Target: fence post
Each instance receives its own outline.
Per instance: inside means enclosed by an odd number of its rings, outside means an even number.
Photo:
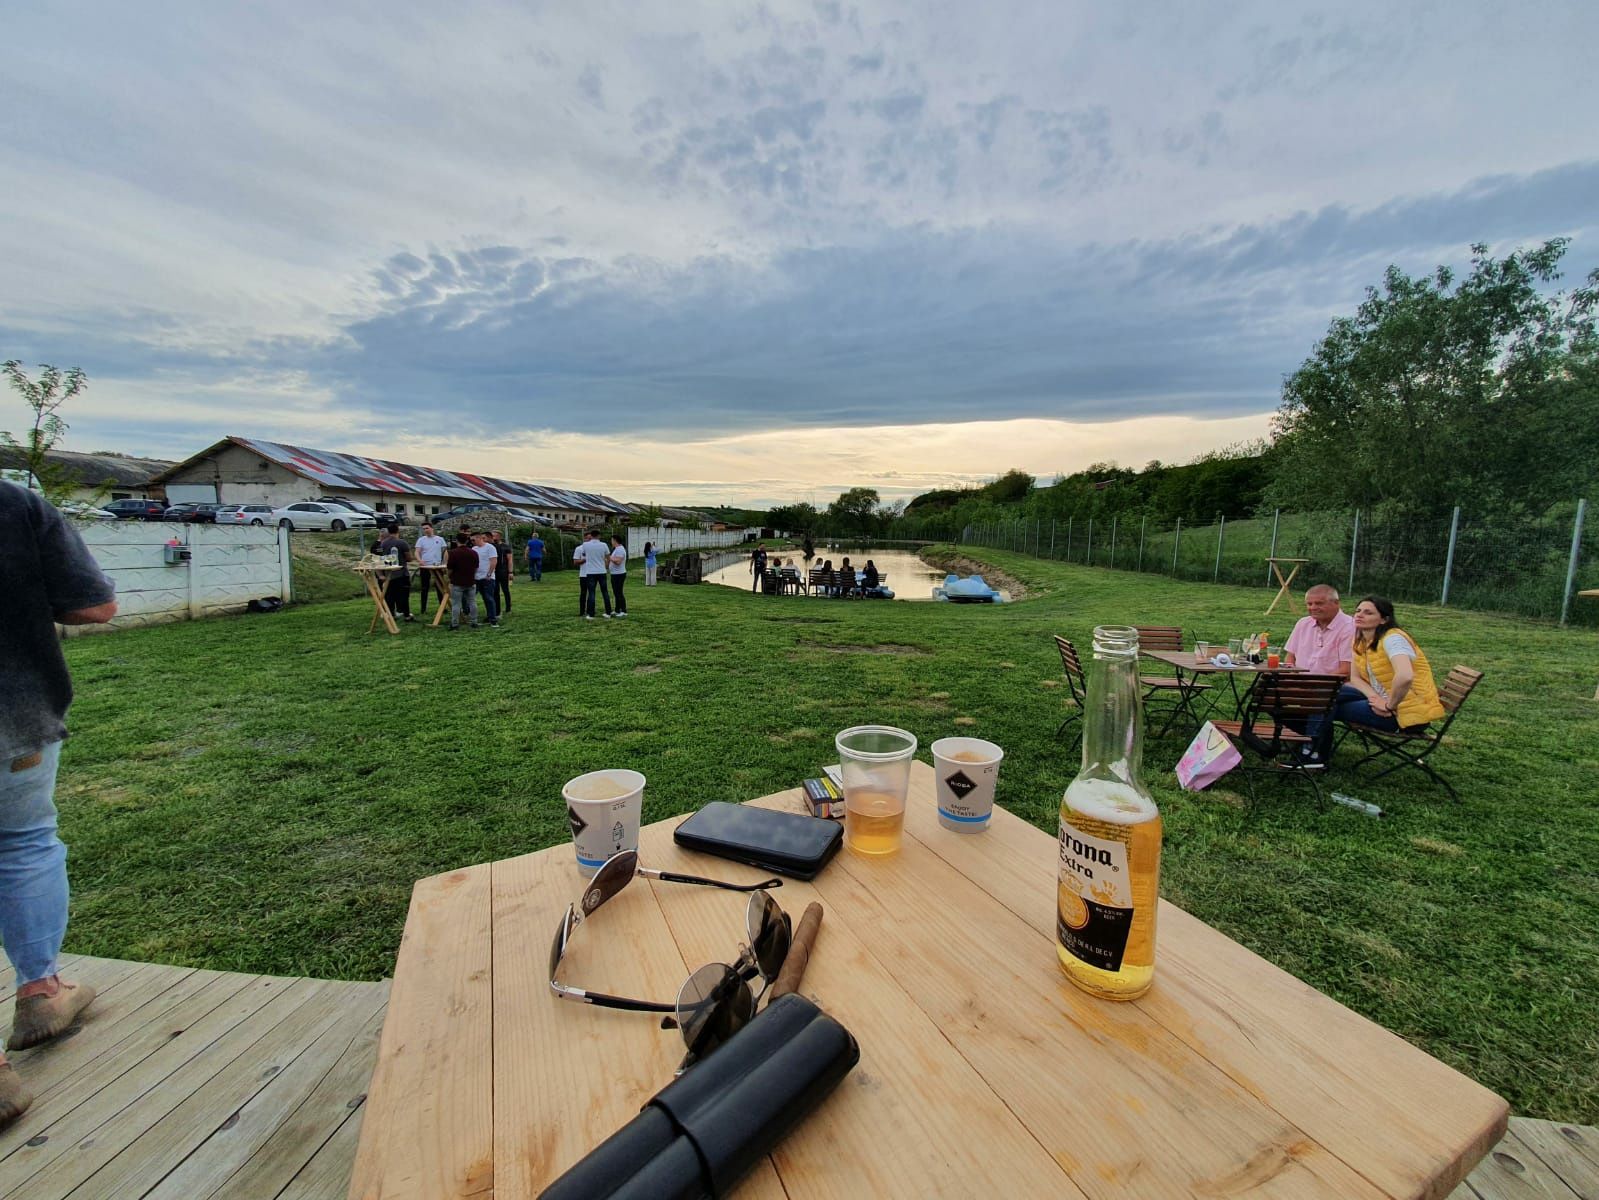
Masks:
[[[1070,562],[1071,558],[1074,520],[1074,516],[1069,518],[1068,525],[1068,540],[1065,557],[1066,561]]]
[[[1093,520],[1090,516],[1088,523],[1085,552],[1085,565],[1092,565],[1092,544]]]
[[[1440,606],[1447,606],[1453,565],[1456,549],[1460,508],[1457,504],[1453,509],[1440,602]]]
[[[1581,535],[1585,516],[1586,498],[1579,498],[1574,522],[1572,540],[1562,605],[1560,622],[1563,626],[1567,623],[1570,601],[1572,597],[1581,546]]]
[[[1113,522],[1110,555],[1110,567],[1114,570],[1115,562],[1118,516],[1113,514]]]
[[[1219,515],[1218,540],[1213,575],[1213,582],[1219,582],[1219,569],[1222,556],[1225,527],[1225,515]]]
[[[1266,567],[1266,575],[1265,582],[1267,587],[1271,586],[1271,574],[1272,564],[1269,559],[1276,558],[1278,542],[1278,533],[1280,514],[1280,509],[1274,509],[1273,525],[1270,550]]]
[[[1147,523],[1147,514],[1141,520],[1139,546],[1137,564],[1137,570],[1141,572],[1145,538],[1145,534]]]
[[[1035,519],[1034,558],[1041,557],[1041,519]]]
[[[1354,514],[1354,520],[1351,547],[1349,578],[1347,590],[1349,594],[1353,595],[1360,522],[1360,511],[1357,507]]]
[[[1052,518],[1051,527],[1051,533],[1050,556],[1053,560],[1054,555],[1054,551],[1057,519]]]
[[[1181,519],[1179,515],[1176,521],[1174,537],[1174,544],[1172,564],[1172,574],[1176,576],[1178,560],[1178,553],[1180,544],[1181,524]]]

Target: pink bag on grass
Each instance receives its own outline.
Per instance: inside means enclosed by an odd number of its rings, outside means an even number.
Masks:
[[[1180,786],[1188,790],[1196,791],[1204,789],[1240,763],[1243,757],[1234,744],[1218,730],[1212,722],[1206,721],[1187,748],[1175,769]]]

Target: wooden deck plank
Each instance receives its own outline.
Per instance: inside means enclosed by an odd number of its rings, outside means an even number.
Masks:
[[[72,1192],[73,1200],[109,1200],[150,1195],[155,1188],[169,1200],[204,1196],[249,1157],[251,1135],[259,1131],[259,1123],[252,1119],[240,1139],[227,1136],[242,1125],[244,1116],[259,1100],[264,1123],[276,1123],[314,1088],[371,1013],[371,1002],[334,984],[320,981],[323,987],[221,1069]],[[210,1154],[201,1152],[212,1141],[219,1143]],[[161,1185],[169,1174],[176,1190]],[[273,1102],[280,1095],[282,1108]]]
[[[414,888],[372,1085],[373,1101],[365,1117],[350,1193],[352,1200],[400,1200],[491,1196],[494,1190],[493,1163],[494,1110],[492,1036],[493,963],[490,868],[485,864],[421,880]],[[422,1041],[408,1041],[400,1030],[428,1030]],[[427,1014],[448,1014],[448,1020],[429,1019]]]
[[[1466,1185],[1479,1200],[1576,1200],[1578,1193],[1565,1183],[1560,1176],[1530,1149],[1513,1128],[1467,1179]]]
[[[206,1196],[253,1200],[280,1192],[345,1119],[366,1094],[390,990],[383,984],[348,984],[338,990],[346,1015],[284,1069],[263,1089],[220,1124],[210,1137],[145,1196],[147,1200],[205,1200]]]
[[[286,1187],[277,1196],[274,1200],[343,1200],[350,1187],[352,1166],[356,1157],[366,1106],[351,1113]]]
[[[1511,1127],[1523,1143],[1559,1174],[1564,1181],[1584,1200],[1599,1200],[1599,1129],[1565,1123],[1525,1118],[1512,1118]]]
[[[73,1136],[70,1130],[82,1130],[82,1122],[70,1119],[79,1106],[91,1102],[123,1076],[142,1068],[146,1059],[169,1048],[183,1031],[197,1028],[215,1011],[256,981],[256,977],[194,972],[139,1011],[151,1013],[147,1021],[137,1022],[138,1012],[122,1026],[90,1039],[74,1039],[89,1060],[78,1064],[60,1082],[50,1081],[32,1107],[15,1123],[0,1133],[0,1183],[7,1179],[9,1158],[30,1140]],[[146,1074],[152,1083],[181,1058],[179,1054],[169,1054],[168,1064]]]
[[[0,1192],[26,1181],[31,1195],[67,1195],[206,1082],[325,987],[317,981],[261,978],[74,1110],[53,1128],[49,1140],[41,1145],[27,1143],[0,1164]]]

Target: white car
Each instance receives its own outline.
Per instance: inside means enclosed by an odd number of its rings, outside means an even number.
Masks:
[[[75,520],[100,520],[113,521],[117,519],[117,513],[80,501],[64,501],[58,507],[63,514]]]
[[[376,520],[370,515],[327,503],[307,501],[295,503],[273,511],[271,517],[272,523],[291,529],[342,531],[348,528],[375,528]]]
[[[218,507],[216,514],[216,523],[220,525],[242,525],[263,526],[269,524],[276,524],[276,511],[273,506],[265,504],[230,504]]]

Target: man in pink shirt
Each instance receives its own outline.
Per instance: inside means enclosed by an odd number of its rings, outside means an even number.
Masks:
[[[1316,674],[1337,675],[1345,678],[1349,676],[1355,625],[1351,616],[1341,611],[1339,593],[1331,585],[1319,584],[1308,589],[1304,598],[1308,614],[1296,624],[1285,646],[1286,663]]]

